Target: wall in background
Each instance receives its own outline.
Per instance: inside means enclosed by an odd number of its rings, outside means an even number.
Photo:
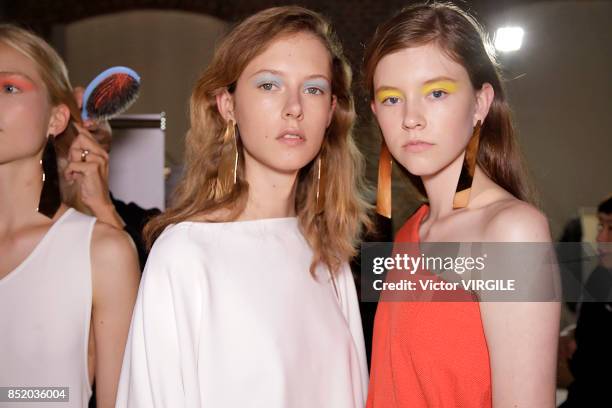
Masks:
[[[501,55],[501,61],[507,70],[509,95],[519,132],[519,139],[536,187],[539,191],[544,211],[549,217],[554,237],[558,237],[566,221],[577,216],[578,207],[595,207],[607,194],[612,193],[612,32],[612,3],[607,1],[556,1],[516,7],[499,16],[497,24],[514,24],[522,26],[525,31],[523,48],[514,54]]]
[[[166,158],[170,165],[182,162],[185,134],[188,128],[188,103],[191,91],[199,74],[209,63],[217,40],[226,29],[227,24],[219,19],[204,15],[179,11],[139,10],[103,15],[70,23],[54,34],[57,43],[63,41],[61,48],[69,70],[72,84],[85,86],[100,72],[113,65],[124,65],[135,69],[141,76],[142,83],[140,97],[128,112],[132,113],[153,113],[166,112]]]

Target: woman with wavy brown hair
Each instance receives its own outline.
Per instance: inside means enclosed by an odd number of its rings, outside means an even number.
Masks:
[[[367,373],[362,330],[353,279],[347,261],[352,258],[367,206],[359,193],[362,163],[351,136],[354,114],[350,71],[328,23],[315,13],[299,7],[280,7],[261,11],[236,26],[220,43],[211,62],[198,81],[191,97],[191,128],[186,139],[186,172],[169,211],[148,223],[145,233],[154,243],[145,271],[132,323],[117,403],[121,407],[202,406],[227,407],[250,406],[281,407],[362,407],[366,401]]]
[[[550,235],[546,218],[532,205],[514,135],[510,113],[495,60],[482,29],[474,18],[454,5],[446,3],[432,3],[407,7],[379,26],[366,51],[364,66],[365,86],[370,90],[371,106],[384,138],[380,165],[378,211],[390,217],[390,177],[391,156],[409,174],[428,201],[405,223],[396,236],[397,249],[403,243],[458,242],[529,242],[531,247],[547,247]],[[554,407],[559,302],[477,302],[477,294],[458,291],[446,300],[458,299],[463,301],[383,301],[379,302],[374,327],[371,373],[368,407]],[[504,261],[518,263],[517,258]]]

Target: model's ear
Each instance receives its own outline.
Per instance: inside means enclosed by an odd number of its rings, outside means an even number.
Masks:
[[[370,105],[371,110],[375,116],[377,114],[375,101],[373,100],[371,100]]]
[[[491,105],[495,95],[495,92],[491,84],[487,83],[484,83],[481,89],[476,92],[476,110],[474,115],[473,124],[474,127],[479,120],[483,122],[488,114]]]
[[[230,119],[235,121],[234,110],[234,103],[233,96],[226,87],[221,92],[217,93],[216,98],[217,107],[219,112],[227,123]]]
[[[56,135],[63,133],[66,129],[70,120],[70,110],[64,103],[52,108],[52,109],[48,127],[47,134],[51,134]]]

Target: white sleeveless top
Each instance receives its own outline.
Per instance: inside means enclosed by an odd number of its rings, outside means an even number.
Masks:
[[[0,280],[0,387],[69,387],[69,402],[57,403],[45,402],[40,404],[48,408],[55,407],[87,407],[92,392],[89,384],[87,358],[92,302],[90,248],[91,236],[96,219],[69,208],[52,226],[28,257],[15,269]],[[18,405],[29,406],[28,403],[18,403],[0,402],[2,408]]]

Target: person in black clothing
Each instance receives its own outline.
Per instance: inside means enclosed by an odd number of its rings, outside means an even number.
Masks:
[[[610,389],[610,372],[612,368],[612,252],[610,244],[612,240],[612,196],[601,203],[598,208],[599,230],[597,238],[600,261],[598,266],[591,274],[586,282],[583,301],[579,309],[579,315],[575,331],[575,351],[569,362],[569,366],[574,379],[568,389],[568,399],[560,406],[564,408],[585,407],[604,407],[612,406],[612,393]]]
[[[145,225],[152,217],[159,215],[162,212],[156,208],[145,209],[132,202],[126,204],[126,203],[113,197],[112,193],[109,193],[111,201],[116,211],[124,222],[124,226],[123,228],[131,237],[135,244],[139,258],[141,271],[143,270],[146,263],[147,257],[149,252],[143,239],[142,232]]]
[[[372,343],[374,320],[378,303],[370,301],[364,301],[363,296],[361,273],[361,248],[359,253],[351,262],[351,268],[355,279],[355,283],[360,302],[360,311],[366,349],[366,355],[369,369],[371,362],[371,357]],[[369,242],[393,242],[393,231],[391,219],[384,217],[379,214],[373,214],[372,219],[374,226],[372,230],[364,234],[361,239],[362,243]]]

